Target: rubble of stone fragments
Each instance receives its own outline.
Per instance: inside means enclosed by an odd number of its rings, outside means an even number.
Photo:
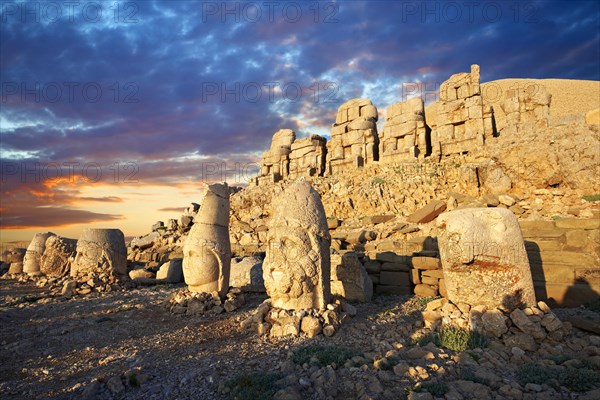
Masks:
[[[211,293],[203,292],[191,291],[187,288],[183,288],[171,294],[165,305],[171,313],[175,314],[196,315],[201,315],[206,313],[219,314],[225,312],[233,312],[245,304],[245,295],[238,289],[231,289],[225,296],[221,296],[216,292]]]

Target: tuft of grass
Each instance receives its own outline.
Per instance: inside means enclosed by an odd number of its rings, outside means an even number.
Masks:
[[[582,197],[582,199],[588,202],[592,202],[599,201],[600,199],[600,194],[594,194],[592,195],[587,195]]]
[[[320,366],[326,366],[335,363],[338,365],[342,365],[349,359],[360,354],[356,351],[345,347],[334,345],[330,345],[326,346],[322,345],[307,345],[296,350],[292,357],[292,361],[297,364],[301,365],[305,363],[309,363],[314,356],[316,358]]]
[[[371,179],[371,184],[374,185],[383,185],[385,182],[386,181],[382,178],[375,176]]]
[[[436,297],[415,297],[415,303],[421,308],[425,308],[430,301],[436,300]]]
[[[230,389],[229,396],[230,399],[243,400],[270,400],[276,392],[281,388],[275,383],[282,378],[282,375],[278,373],[255,372],[250,374],[245,373],[236,376],[225,383],[225,386]]]
[[[435,397],[443,397],[449,390],[447,385],[443,380],[438,382],[427,382],[423,383],[417,391],[419,392],[426,391]]]
[[[450,326],[441,329],[438,335],[440,345],[448,349],[455,351],[464,351],[469,349],[482,348],[486,346],[486,338],[478,332]]]

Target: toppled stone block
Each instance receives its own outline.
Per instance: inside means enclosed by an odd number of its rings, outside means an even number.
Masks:
[[[424,207],[416,211],[410,215],[407,219],[408,222],[415,223],[428,223],[434,219],[446,209],[446,202],[439,200],[433,200]]]

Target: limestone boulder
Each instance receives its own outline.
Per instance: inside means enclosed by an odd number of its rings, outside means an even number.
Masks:
[[[322,309],[327,306],[330,296],[330,262],[329,253],[331,240],[323,205],[317,192],[303,178],[285,187],[282,193],[273,199],[273,213],[268,231],[266,256],[263,266],[263,274],[266,290],[274,307],[290,310],[315,308]]]
[[[154,231],[148,234],[132,239],[130,246],[133,248],[146,249],[152,247],[157,241],[160,237],[160,233]],[[154,226],[153,229],[154,230]]]
[[[124,276],[127,272],[127,254],[123,232],[118,229],[105,229],[85,228],[77,242],[75,259],[71,267],[71,277],[81,273],[108,272],[113,272]]]
[[[238,258],[232,259],[231,265],[230,284],[233,287],[242,289],[243,291],[254,292],[265,292],[265,289],[263,275],[263,262],[262,258],[253,256],[251,257]]]
[[[531,273],[523,238],[517,219],[510,210],[501,208],[466,208],[441,214],[438,218],[438,227],[442,229],[438,239],[444,277],[448,299],[455,304],[464,303],[470,305],[484,305],[489,309],[497,308],[506,311],[511,311],[519,307],[535,305],[535,298]]]
[[[202,205],[195,219],[192,227],[183,245],[183,271],[184,279],[191,292],[217,292],[221,295],[225,295],[229,288],[231,253],[229,230],[229,209],[230,203],[229,196],[230,192],[227,184],[213,184],[208,186]]]
[[[77,240],[56,236],[50,236],[46,241],[44,254],[41,256],[40,267],[41,272],[48,276],[54,276],[59,277],[69,275],[71,263],[75,256],[77,244]]]
[[[25,255],[23,261],[23,272],[30,274],[35,274],[40,272],[40,261],[45,249],[46,241],[50,236],[54,236],[55,234],[51,232],[47,232],[43,233],[39,233],[35,234],[31,242],[28,247]]]
[[[331,291],[332,295],[338,295],[349,301],[370,302],[373,294],[373,284],[364,267],[357,257],[356,253],[346,253],[342,255],[336,254],[330,256],[331,260]]]
[[[157,271],[156,275],[156,279],[168,283],[178,283],[183,282],[182,259],[176,258],[177,259],[172,259],[167,262],[163,263],[159,270]]]

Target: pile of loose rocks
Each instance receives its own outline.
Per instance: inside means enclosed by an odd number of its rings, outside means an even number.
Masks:
[[[173,292],[165,303],[165,307],[173,314],[200,315],[207,313],[218,314],[225,312],[233,312],[245,304],[246,300],[244,295],[239,288],[232,288],[223,298],[216,292],[211,293],[190,291],[187,287]]]
[[[356,308],[352,305],[342,300],[338,299],[327,305],[324,309],[312,309],[288,310],[271,306],[271,299],[267,299],[257,308],[253,314],[241,322],[242,329],[254,329],[260,335],[267,335],[270,337],[293,336],[299,336],[304,334],[310,338],[312,338],[322,333],[324,336],[331,337],[339,330],[341,325],[349,321],[352,317],[356,315]]]

